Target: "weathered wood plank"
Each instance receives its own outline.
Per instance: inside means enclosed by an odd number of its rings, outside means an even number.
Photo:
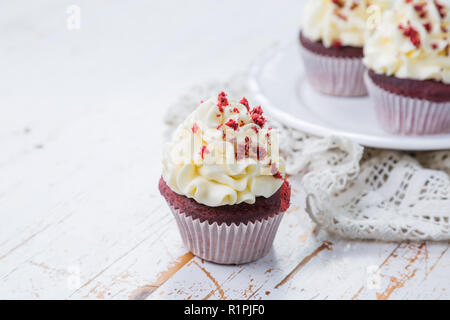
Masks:
[[[448,275],[448,267],[450,263],[450,255],[446,255],[449,249],[449,243],[439,243],[424,242],[420,243],[403,243],[397,247],[395,251],[380,265],[377,271],[379,278],[378,288],[369,291],[365,285],[355,294],[354,299],[378,299],[382,300],[391,299],[404,299],[449,298],[448,294],[446,290],[450,285],[450,279]]]
[[[30,163],[29,167],[22,164],[10,166],[8,171],[0,171],[0,176],[17,180],[16,188],[8,189],[8,182],[0,185],[8,196],[0,200],[5,219],[10,223],[0,225],[0,297],[21,297],[60,298],[67,297],[104,297],[111,296],[128,298],[135,289],[143,284],[156,282],[158,273],[166,269],[169,263],[185,251],[179,244],[178,237],[170,212],[159,195],[157,184],[160,168],[152,150],[143,147],[148,141],[148,137],[162,132],[156,127],[150,128],[147,121],[152,111],[131,112],[118,111],[100,116],[89,117],[71,126],[41,152],[20,161]],[[115,133],[119,124],[125,132],[119,137]],[[122,266],[116,269],[116,263]],[[87,143],[79,143],[84,139]]]

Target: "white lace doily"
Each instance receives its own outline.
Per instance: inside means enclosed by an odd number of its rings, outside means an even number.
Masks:
[[[291,179],[302,179],[302,183],[308,195],[306,210],[315,223],[329,232],[346,238],[357,239],[373,239],[389,241],[410,240],[450,240],[450,151],[410,153],[364,148],[353,142],[339,137],[323,138],[309,135],[271,120],[271,126],[278,129],[281,143],[280,152],[286,161],[287,172]],[[198,105],[200,100],[216,95],[223,90],[233,97],[245,96],[252,100],[246,87],[246,75],[240,75],[225,83],[213,82],[201,87],[195,87],[173,104],[168,110],[165,120],[170,132]]]

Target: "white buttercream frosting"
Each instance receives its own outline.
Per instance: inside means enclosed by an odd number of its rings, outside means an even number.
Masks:
[[[380,24],[370,34],[367,39],[364,51],[365,57],[363,61],[366,66],[379,74],[417,80],[435,80],[450,84],[450,58],[449,54],[450,34],[450,0],[402,0],[396,2],[391,10],[385,11],[382,15]]]
[[[218,99],[211,99],[202,103],[177,129],[172,136],[171,142],[167,144],[164,154],[162,177],[173,192],[191,198],[202,204],[213,207],[217,206],[238,204],[243,202],[253,204],[257,197],[270,197],[283,185],[284,163],[278,156],[278,142],[276,132],[267,126],[260,107],[250,110],[243,101],[228,100],[225,95],[221,94]],[[226,102],[221,104],[220,100]]]
[[[368,9],[372,3],[377,3],[382,10],[388,0],[339,0],[335,1],[331,0],[308,0],[303,10],[302,29],[303,34],[312,41],[321,41],[325,47],[330,47],[336,44],[346,46],[363,47],[368,18],[371,13]]]

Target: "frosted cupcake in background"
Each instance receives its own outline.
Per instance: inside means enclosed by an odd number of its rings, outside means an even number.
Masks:
[[[449,53],[450,39],[450,0],[403,0],[396,1],[392,9],[384,12],[379,25],[371,33],[366,40],[364,64],[368,67],[368,71],[365,77],[367,87],[375,105],[378,118],[385,130],[395,134],[412,135],[450,133],[450,57]]]
[[[362,62],[367,24],[370,12],[369,6],[376,1],[334,0],[309,0],[304,8],[302,20],[302,29],[300,35],[301,52],[308,80],[315,89],[326,94],[341,96],[363,96],[368,94],[363,82],[364,67]],[[378,1],[382,3],[387,1]]]
[[[217,98],[203,102],[176,130],[164,153],[163,172],[159,184],[159,189],[174,215],[185,246],[196,255],[206,260],[223,264],[240,264],[250,262],[262,257],[269,252],[284,212],[288,209],[290,200],[290,186],[284,176],[284,161],[278,157],[278,142],[276,132],[268,127],[261,106],[251,109],[245,97],[241,101],[229,100],[223,91]]]

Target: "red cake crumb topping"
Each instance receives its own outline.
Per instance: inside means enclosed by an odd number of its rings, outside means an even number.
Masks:
[[[249,112],[250,110],[250,109],[248,101],[245,97],[243,97],[240,102],[240,104],[244,105],[247,109]]]
[[[345,21],[349,20],[348,19],[347,16],[346,16],[340,12],[336,10],[335,13],[336,16],[341,19]]]
[[[342,41],[338,40],[334,40],[332,43],[332,47],[336,49],[338,49],[342,47]]]
[[[414,9],[421,18],[424,18],[426,15],[426,11],[425,9],[426,3],[420,3],[422,4],[417,4],[413,6]]]
[[[437,8],[441,18],[444,19],[446,16],[445,6],[441,4],[436,0],[434,2],[434,3],[436,7]]]
[[[239,126],[238,121],[237,123],[234,119],[230,119],[227,123],[224,124],[236,131],[237,130]]]
[[[239,109],[236,107],[233,109],[234,114],[235,113],[240,113]]]
[[[420,36],[418,31],[415,29],[414,29],[409,23],[407,27],[400,25],[399,24],[398,28],[403,31],[403,35],[406,37],[408,37],[413,45],[417,48],[419,48],[421,44]]]
[[[353,2],[350,8],[350,10],[352,10],[356,9],[359,5],[357,2]]]
[[[193,128],[191,129],[194,134],[196,134],[199,128],[199,127],[197,123],[193,123],[195,124],[191,127]]]
[[[222,113],[224,112],[224,108],[222,107],[230,105],[226,97],[228,96],[222,91],[218,96],[218,102],[217,106],[218,106],[220,112]]]
[[[258,125],[258,126],[262,128],[267,121],[262,115],[263,113],[261,106],[257,106],[251,111],[250,112],[251,117],[254,123]]]
[[[272,161],[271,160],[269,165],[271,166],[271,172],[274,177],[278,179],[284,179],[279,170],[276,164],[277,163],[272,163]]]
[[[427,23],[423,24],[424,27],[428,33],[430,33],[432,29],[431,24],[432,23]]]
[[[200,153],[202,159],[204,159],[205,154],[209,154],[210,153],[206,146],[202,146]]]
[[[343,0],[332,0],[333,3],[340,8],[343,8],[345,4],[345,2]]]

